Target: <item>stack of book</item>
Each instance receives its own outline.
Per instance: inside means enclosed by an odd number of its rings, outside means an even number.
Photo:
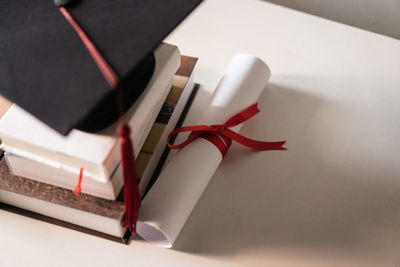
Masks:
[[[3,153],[0,163],[0,201],[4,208],[55,223],[118,240],[125,241],[129,239],[129,235],[121,225],[124,214],[124,203],[122,198],[123,176],[120,161],[119,141],[116,132],[117,122],[105,129],[95,133],[89,133],[74,129],[66,136],[61,135],[18,106],[0,97],[0,135]],[[177,47],[162,42],[154,52],[156,61],[154,73],[144,92],[126,113],[126,118],[132,130],[131,137],[134,144],[139,179],[139,190],[142,197],[156,175],[155,170],[160,169],[168,151],[166,145],[168,133],[180,125],[196,91],[192,75],[197,59],[180,55]],[[83,170],[81,182],[81,194],[72,191],[77,187],[81,170]]]

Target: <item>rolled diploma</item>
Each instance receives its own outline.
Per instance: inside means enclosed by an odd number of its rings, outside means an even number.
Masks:
[[[223,158],[221,152],[210,142],[202,138],[198,138],[175,154],[171,160],[161,173],[156,182],[142,201],[137,228],[137,233],[146,240],[160,246],[170,248],[175,240]],[[267,65],[261,60],[251,55],[245,54],[235,55],[215,91],[201,119],[197,125],[204,124],[222,124],[233,115],[241,111],[257,101],[267,83],[270,76],[270,71]],[[230,128],[235,131],[240,131],[241,125]]]

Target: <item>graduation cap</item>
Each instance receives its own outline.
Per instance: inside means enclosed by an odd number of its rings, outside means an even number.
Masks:
[[[60,133],[65,135],[73,128],[89,131],[97,131],[107,126],[119,118],[124,117],[124,113],[140,95],[151,78],[155,67],[153,50],[202,0],[82,0],[78,1],[56,0],[0,0],[0,93],[23,108]],[[135,163],[129,128],[123,119],[117,131],[121,138],[121,161],[124,177],[125,218],[124,225],[129,231],[136,232],[136,224],[140,202]]]
[[[119,115],[110,86],[78,34],[60,11],[59,6],[64,6],[66,11],[71,15],[118,77],[123,97],[119,107],[127,110],[140,95],[151,78],[155,65],[153,50],[202,0],[82,0],[78,1],[54,0],[1,0],[0,5],[0,93],[60,133],[66,135],[71,129],[75,128],[90,132],[99,131],[118,119]]]

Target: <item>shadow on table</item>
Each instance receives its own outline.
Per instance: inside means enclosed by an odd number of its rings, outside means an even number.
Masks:
[[[330,102],[317,96],[305,94],[306,90],[284,87],[277,84],[270,84],[259,100],[261,112],[243,127],[241,133],[254,139],[274,141],[282,139],[287,140],[288,151],[255,152],[237,145],[233,146],[201,198],[200,203],[195,209],[175,243],[174,250],[197,254],[220,255],[230,255],[256,249],[270,250],[279,249],[325,250],[330,252],[359,251],[380,256],[389,254],[396,255],[400,238],[400,180],[395,177],[381,177],[379,171],[382,163],[378,160],[369,165],[347,157],[349,147],[329,146],[329,142],[337,142],[334,129],[329,128],[331,118],[326,115],[326,109],[337,110],[339,118],[347,115],[339,103]]]

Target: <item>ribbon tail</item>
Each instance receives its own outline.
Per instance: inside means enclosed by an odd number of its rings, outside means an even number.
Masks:
[[[140,203],[140,197],[138,185],[138,178],[134,155],[133,144],[130,137],[130,130],[128,124],[123,124],[125,125],[120,126],[118,130],[120,136],[121,156],[121,162],[123,170],[124,182],[124,191],[125,213],[124,221],[123,226],[134,234],[136,233],[136,224],[138,219]]]
[[[224,125],[226,127],[232,127],[240,124],[248,120],[254,116],[260,111],[258,108],[258,103],[255,103],[240,112],[234,115],[225,122]]]
[[[268,142],[259,141],[248,138],[237,133],[229,129],[225,129],[223,135],[224,135],[237,142],[243,145],[251,148],[257,150],[264,150],[262,151],[269,150],[285,150],[288,149],[282,146],[286,143],[286,141]]]

